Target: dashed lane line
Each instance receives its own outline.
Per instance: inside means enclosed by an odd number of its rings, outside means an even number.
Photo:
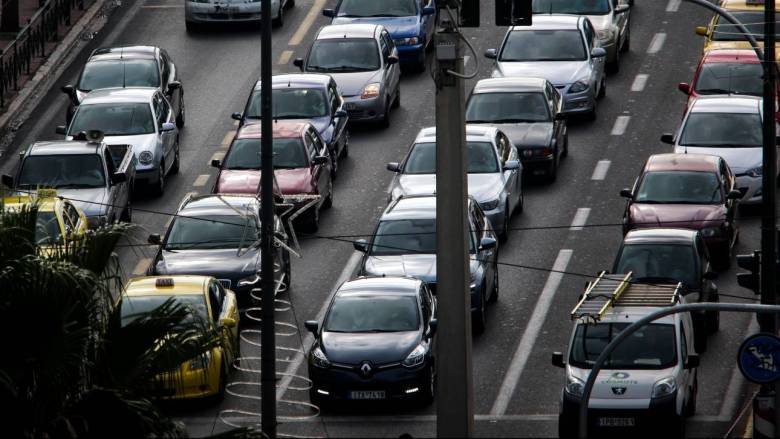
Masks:
[[[209,174],[201,174],[203,175],[199,175],[193,183],[192,187],[201,187],[205,186],[210,176]]]
[[[622,115],[617,117],[613,126],[611,133],[612,136],[620,136],[624,134],[631,118],[630,116]]]
[[[327,0],[316,0],[296,31],[291,38],[288,43],[289,46],[298,46],[303,40],[314,23],[323,7],[325,6]]]
[[[587,222],[591,209],[589,208],[579,208],[576,212],[572,222],[569,230],[574,231],[584,230],[583,229]]]
[[[170,4],[172,5],[144,5],[140,7],[143,9],[177,9],[184,8],[184,4],[178,5]]]
[[[292,50],[286,50],[281,53],[281,54],[277,62],[278,65],[284,65],[288,64],[291,58],[294,53]]]
[[[604,180],[611,165],[611,160],[600,160],[597,164],[592,175],[591,180],[600,181]]]
[[[640,92],[644,90],[648,81],[649,75],[647,74],[637,74],[632,84],[631,89],[632,92]]]
[[[566,269],[574,251],[570,249],[561,249],[554,263],[545,285],[538,299],[519,344],[508,367],[496,399],[490,411],[490,415],[502,415],[506,414],[507,409],[534,345],[539,335],[552,301],[563,278],[563,273]]]
[[[236,131],[228,131],[225,135],[223,139],[220,144],[221,147],[225,147],[229,146],[232,141],[233,137],[236,135]]]
[[[669,0],[669,1],[666,8],[666,12],[677,12],[680,6],[681,2],[681,0]]]
[[[656,54],[662,49],[666,39],[667,35],[666,33],[661,32],[655,34],[652,39],[646,53],[650,54]]]
[[[147,268],[151,262],[151,258],[146,258],[146,257],[139,260],[132,272],[132,275],[137,276],[143,275],[146,271]]]

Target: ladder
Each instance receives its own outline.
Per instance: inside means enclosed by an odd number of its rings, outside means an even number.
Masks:
[[[632,273],[611,275],[602,271],[596,281],[589,285],[571,314],[572,321],[582,318],[598,321],[614,306],[637,307],[662,307],[671,306],[679,302],[684,288],[683,283],[670,284],[636,283],[631,281]]]

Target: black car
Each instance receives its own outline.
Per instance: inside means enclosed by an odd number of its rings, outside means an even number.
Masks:
[[[466,119],[468,124],[485,124],[497,127],[508,136],[519,152],[525,175],[545,175],[552,181],[556,180],[560,159],[568,154],[568,136],[566,119],[562,112],[563,106],[561,95],[549,81],[541,78],[508,77],[481,80],[477,83],[468,100],[466,108]]]
[[[272,79],[273,114],[274,120],[298,120],[311,123],[316,129],[327,145],[333,162],[331,173],[336,176],[339,158],[348,156],[349,136],[347,125],[349,117],[344,108],[344,102],[335,82],[329,75],[310,73],[305,74],[290,74],[274,75]],[[233,113],[232,118],[239,121],[239,127],[252,123],[259,123],[261,118],[261,82],[258,81],[248,99],[243,113]]]
[[[123,46],[119,47],[99,48],[93,51],[79,75],[76,85],[65,85],[60,89],[70,98],[71,102],[67,109],[66,121],[69,125],[76,108],[80,104],[86,94],[93,90],[109,88],[141,87],[156,88],[164,93],[174,110],[178,128],[183,128],[185,123],[185,108],[183,98],[183,89],[176,66],[165,50],[154,46]]]
[[[422,280],[403,277],[364,277],[343,283],[334,295],[321,325],[316,321],[306,321],[305,326],[314,334],[315,340],[309,353],[309,377],[312,381],[310,397],[312,403],[319,406],[336,401],[389,401],[414,399],[427,404],[433,401],[435,390],[435,335],[437,323],[436,299]]]
[[[224,287],[234,291],[240,304],[251,303],[251,290],[261,287],[261,253],[260,244],[261,222],[261,205],[259,197],[244,195],[213,195],[194,195],[184,199],[163,239],[158,235],[151,235],[148,242],[161,245],[148,270],[147,275],[202,275],[216,277]],[[291,277],[289,251],[280,246],[273,246],[276,250],[275,262],[278,266],[275,278],[279,292],[290,285]],[[275,237],[287,243],[287,236],[281,220],[276,216],[274,230]]]
[[[435,293],[437,280],[436,275],[436,197],[431,195],[405,196],[391,202],[381,217],[371,241],[359,240],[354,242],[355,249],[364,253],[359,274],[369,276],[411,276],[425,281]],[[470,257],[472,329],[478,334],[484,331],[487,319],[487,303],[497,301],[499,292],[498,269],[498,241],[490,222],[484,214],[480,206],[473,198],[469,197],[468,210],[470,237]]]

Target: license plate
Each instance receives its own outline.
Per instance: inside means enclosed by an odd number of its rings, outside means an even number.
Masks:
[[[344,106],[345,110],[348,111],[353,111],[357,109],[357,106],[353,103],[345,103]]]
[[[356,400],[376,400],[385,399],[385,391],[350,391],[349,394],[349,399]]]
[[[618,417],[602,417],[598,419],[598,423],[600,427],[635,427],[635,419],[630,417],[626,418]]]

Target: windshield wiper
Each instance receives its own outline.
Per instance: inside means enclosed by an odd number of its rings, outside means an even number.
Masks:
[[[71,184],[65,184],[57,185],[56,188],[70,188],[74,189],[87,188],[99,188],[103,186],[97,186],[89,184],[69,183]]]
[[[702,89],[696,90],[698,93],[703,94],[729,94],[733,93],[733,91],[717,88],[712,88],[710,89]]]
[[[367,17],[403,17],[403,15],[399,15],[383,13],[379,13],[381,14],[375,14],[364,16]]]
[[[300,114],[288,114],[286,115],[276,115],[275,114],[274,119],[309,119],[313,117],[318,117],[316,116],[312,116]]]

